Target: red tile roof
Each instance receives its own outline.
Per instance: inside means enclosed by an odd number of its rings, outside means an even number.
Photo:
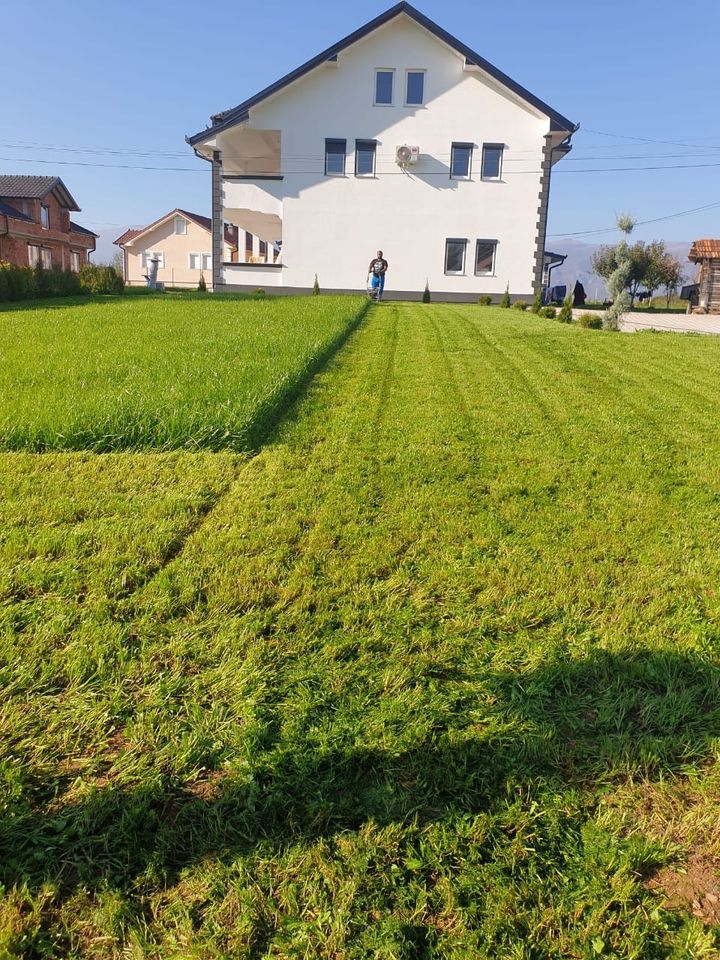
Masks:
[[[691,262],[697,262],[704,259],[720,259],[720,239],[703,239],[695,241],[692,245],[688,258]]]
[[[122,245],[137,236],[143,231],[139,229],[128,229],[119,237],[113,242],[116,245]]]

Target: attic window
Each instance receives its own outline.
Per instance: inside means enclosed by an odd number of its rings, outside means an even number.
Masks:
[[[381,106],[389,106],[393,105],[394,69],[377,69],[375,73],[375,93],[374,104]]]
[[[46,204],[41,204],[41,227],[44,229],[49,229],[49,208]]]
[[[176,235],[187,235],[187,222],[184,217],[177,216],[174,221],[174,231]]]
[[[408,70],[406,76],[406,89],[405,106],[422,106],[424,102],[425,70]]]

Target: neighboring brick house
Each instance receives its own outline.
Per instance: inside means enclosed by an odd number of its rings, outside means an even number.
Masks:
[[[210,218],[177,208],[142,229],[127,229],[114,243],[123,250],[124,264],[124,278],[127,285],[145,285],[151,259],[158,259],[158,281],[169,287],[197,287],[201,274],[210,289],[212,282],[212,226]],[[239,231],[237,227],[226,225],[224,235],[223,259],[231,262],[237,259]],[[246,247],[254,245],[263,254],[262,242],[248,234],[245,238]],[[266,244],[264,256],[268,256]]]
[[[51,176],[0,175],[0,259],[14,264],[35,266],[39,261],[46,269],[53,266],[76,271],[89,260],[89,255],[95,250],[97,235],[91,231],[70,220],[70,213],[81,210],[60,178]]]

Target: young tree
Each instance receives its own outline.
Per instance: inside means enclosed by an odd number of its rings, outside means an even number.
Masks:
[[[666,303],[666,307],[669,308],[671,299],[685,279],[685,275],[684,266],[677,257],[667,252],[662,260],[662,268],[660,276],[660,281],[658,285],[665,287]]]
[[[510,308],[511,304],[511,300],[509,292],[509,284],[508,284],[505,291],[502,296],[500,303],[501,308]]]
[[[315,273],[314,281],[312,289],[312,295],[316,296],[320,295],[320,287],[318,277]]]
[[[615,269],[607,279],[608,288],[613,301],[612,305],[605,313],[603,324],[605,329],[617,331],[620,327],[620,322],[624,313],[632,306],[632,300],[628,291],[632,278],[633,268],[629,245],[627,240],[635,225],[634,219],[628,215],[622,215],[617,218],[617,225],[622,234],[622,238],[614,249],[614,261],[616,265]]]
[[[665,244],[661,241],[653,241],[647,245],[644,241],[639,241],[631,246],[626,243],[627,253],[630,264],[627,286],[630,297],[630,305],[633,306],[638,292],[641,286],[646,286],[652,291],[658,287],[658,277],[659,267],[665,254]],[[601,246],[593,256],[593,270],[600,276],[607,281],[618,268],[617,251],[619,247],[607,246]]]
[[[538,315],[542,305],[542,292],[539,286],[535,293],[535,294],[531,308],[531,312]]]
[[[429,282],[430,281],[426,280],[426,285],[422,297],[422,303],[431,303],[431,295],[429,287]]]

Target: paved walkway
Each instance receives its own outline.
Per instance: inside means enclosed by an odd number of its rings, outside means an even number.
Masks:
[[[622,325],[623,332],[632,332],[649,329],[682,332],[691,332],[720,335],[720,315],[690,315],[682,313],[665,314],[661,313],[652,314],[645,311],[634,311],[625,315]],[[574,310],[573,312],[576,319],[584,310]]]

